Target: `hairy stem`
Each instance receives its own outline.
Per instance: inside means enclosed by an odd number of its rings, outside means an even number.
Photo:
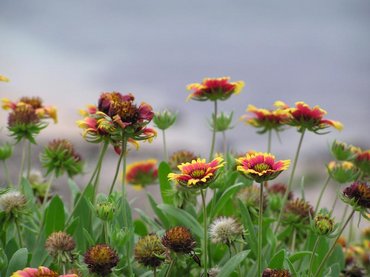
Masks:
[[[166,139],[165,130],[162,130],[163,140],[163,158],[165,162],[168,162],[168,155],[167,148]]]
[[[213,129],[212,136],[211,146],[209,158],[209,161],[211,161],[213,157],[214,153],[215,144],[216,136],[216,128],[217,110],[217,100],[215,100],[214,103],[213,123],[212,125]]]
[[[259,204],[259,209],[258,228],[258,261],[257,259],[258,267],[258,276],[262,276],[262,243],[263,235],[262,237],[263,227],[263,184],[261,181],[260,185]]]
[[[203,211],[203,227],[204,235],[203,233],[204,239],[203,251],[204,253],[204,261],[203,265],[204,269],[204,276],[208,276],[208,267],[207,269],[208,263],[208,240],[207,235],[208,231],[207,222],[207,213],[206,204],[205,193],[201,188],[200,192],[201,192]]]
[[[316,204],[315,213],[313,214],[316,214],[319,209],[322,197],[331,179],[331,177],[329,174],[328,176],[323,187],[322,188],[320,193],[319,196],[318,200]]]

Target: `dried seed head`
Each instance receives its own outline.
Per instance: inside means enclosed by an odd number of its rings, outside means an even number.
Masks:
[[[302,199],[296,198],[298,199],[288,201],[288,202],[285,207],[284,214],[284,219],[285,223],[289,224],[292,223],[308,223],[310,218],[310,217],[314,216],[314,212],[313,208],[309,203]]]
[[[235,239],[241,236],[243,232],[243,228],[242,227],[234,218],[228,217],[220,217],[213,221],[209,228],[209,232],[211,240],[214,243],[222,243],[228,245],[229,245],[236,240]]]
[[[150,234],[141,238],[137,243],[134,250],[135,259],[141,264],[145,266],[154,268],[160,266],[165,259],[165,255],[166,249],[163,245],[159,237],[155,234]]]
[[[197,160],[198,157],[192,152],[190,151],[184,150],[180,150],[175,152],[170,156],[169,160],[169,164],[172,170],[178,170],[178,165],[184,163],[190,162],[193,160]]]
[[[176,226],[166,231],[166,232],[162,239],[162,244],[166,247],[170,249],[175,252],[182,253],[188,253],[192,252],[196,244],[196,242],[193,238],[191,233],[190,233],[189,229],[186,228],[181,226]]]
[[[84,261],[87,265],[89,269],[90,273],[94,273],[100,276],[106,276],[112,272],[112,268],[116,266],[119,262],[119,258],[115,250],[114,250],[109,246],[105,244],[99,244],[90,248],[84,255]]]
[[[1,195],[0,196],[0,205],[1,209],[7,213],[11,213],[13,214],[23,210],[26,206],[27,201],[24,195],[18,191],[10,191],[6,193]]]
[[[284,269],[273,269],[267,268],[263,271],[262,276],[263,277],[290,277],[291,275],[289,271]]]
[[[75,246],[75,242],[71,236],[64,232],[60,231],[58,232],[53,232],[47,239],[45,245],[45,247],[49,254],[53,257],[55,257],[59,255],[57,254],[64,254],[73,250],[74,250]]]

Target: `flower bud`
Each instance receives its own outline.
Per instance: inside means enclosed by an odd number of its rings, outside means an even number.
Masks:
[[[3,161],[7,159],[12,156],[12,146],[8,143],[6,143],[1,146],[0,147],[0,160],[4,160]]]
[[[331,146],[331,152],[335,159],[341,161],[349,161],[354,159],[355,155],[354,151],[355,147],[351,145],[349,145],[343,142],[341,142],[334,140],[334,141]]]
[[[163,110],[165,111],[155,113],[153,119],[154,124],[155,124],[158,129],[165,130],[172,126],[175,122],[177,118],[177,114],[175,113],[173,113],[167,110]]]
[[[330,216],[328,212],[324,210],[320,210],[320,212],[315,216],[314,221],[314,228],[316,232],[320,235],[327,235],[331,234],[334,230],[334,221]]]
[[[346,161],[340,162],[332,161],[328,164],[327,168],[328,172],[332,178],[336,181],[341,184],[345,183],[352,182],[357,179],[360,173],[360,171],[356,168],[352,162],[348,162]]]
[[[213,115],[212,120],[210,123],[211,128],[216,130],[216,132],[223,132],[225,131],[233,128],[233,126],[231,126],[231,124],[233,116],[233,112],[229,113],[231,114],[226,114],[222,112],[217,116],[216,120]]]
[[[109,200],[104,200],[97,203],[96,208],[97,217],[104,221],[111,221],[113,218],[115,210],[114,204],[111,199],[107,199]]]

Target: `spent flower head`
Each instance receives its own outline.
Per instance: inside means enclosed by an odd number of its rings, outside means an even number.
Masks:
[[[370,205],[370,186],[366,183],[357,181],[352,184],[344,189],[343,192],[341,199],[346,203],[352,206],[355,210],[359,211],[363,214],[366,219],[367,217],[366,213],[369,213]]]
[[[351,162],[345,161],[339,162],[335,161],[331,161],[327,166],[327,169],[330,176],[336,181],[341,184],[352,182],[356,180],[360,174],[360,172],[358,168],[354,166],[355,165]]]
[[[282,101],[276,101],[274,105],[285,111],[289,114],[289,118],[286,124],[297,127],[299,132],[301,132],[306,129],[315,133],[320,134],[319,131],[325,129],[329,127],[333,127],[338,130],[342,130],[343,126],[340,122],[326,119],[323,118],[327,112],[319,107],[320,106],[315,106],[312,108],[307,104],[301,101],[295,103],[295,107],[290,107]]]
[[[185,227],[181,226],[176,226],[166,231],[164,236],[162,238],[162,244],[169,249],[177,253],[181,253],[188,254],[194,251],[194,247],[196,246],[196,242],[193,237],[189,229]]]
[[[116,266],[119,262],[119,258],[117,252],[109,246],[105,244],[98,244],[88,249],[88,250],[84,255],[84,263],[87,264],[90,273],[98,274],[96,275],[101,276],[107,276],[112,272],[112,268]]]
[[[230,82],[230,77],[222,77],[220,78],[207,78],[203,79],[202,83],[193,83],[188,85],[187,88],[188,90],[193,91],[188,97],[187,100],[191,99],[199,101],[204,101],[209,100],[213,101],[220,100],[225,100],[229,98],[233,94],[237,94],[241,91],[244,86],[244,81]]]
[[[149,234],[139,239],[139,240],[135,246],[134,251],[134,255],[137,262],[147,267],[154,268],[160,266],[164,261],[166,257],[166,249],[162,243],[160,238],[155,234]]]
[[[262,276],[263,277],[291,277],[291,275],[289,271],[285,269],[275,269],[267,268],[263,271]]]
[[[154,184],[157,182],[158,176],[157,160],[153,159],[147,159],[149,160],[140,161],[132,163],[127,166],[126,175],[126,179],[127,183],[133,185],[138,188],[142,188],[147,186],[148,185]]]
[[[75,256],[72,252],[75,248],[76,244],[72,237],[68,234],[62,231],[58,231],[60,232],[53,232],[47,239],[45,243],[45,248],[48,253],[52,257],[59,263],[73,262],[74,261],[76,257]]]
[[[169,157],[169,164],[172,170],[178,170],[178,166],[179,164],[191,162],[193,160],[197,160],[198,157],[192,152],[187,150],[179,150],[175,152]]]
[[[172,112],[168,110],[164,110],[160,112],[157,112],[154,114],[153,121],[156,127],[161,130],[165,130],[172,126],[175,122],[177,118],[177,114]]]
[[[45,147],[44,151],[41,155],[40,158],[42,166],[47,170],[47,174],[54,172],[56,177],[60,176],[66,172],[69,177],[76,175],[82,172],[83,167],[83,163],[79,154],[75,150],[73,144],[69,141],[65,139],[56,139],[48,143],[48,147]]]
[[[285,160],[275,161],[275,156],[269,153],[255,152],[247,153],[246,156],[236,159],[237,163],[238,163],[237,170],[241,173],[246,177],[260,183],[266,181],[271,180],[276,178],[280,173],[288,168],[290,164],[290,160]]]
[[[271,110],[260,108],[258,108],[253,105],[249,105],[246,110],[248,113],[239,118],[247,124],[259,129],[258,133],[262,134],[272,130],[278,131],[282,131],[289,117],[289,113],[284,109],[279,109]]]
[[[184,163],[178,166],[180,172],[179,174],[173,173],[168,174],[169,180],[174,180],[181,186],[192,189],[202,189],[206,188],[213,182],[214,182],[218,175],[218,170],[224,166],[223,158],[219,157],[206,164],[206,159],[200,159],[194,160],[190,163]]]
[[[243,233],[243,229],[241,224],[235,219],[231,217],[220,217],[216,219],[210,224],[209,229],[210,238],[213,243],[218,243],[225,244],[229,246],[237,239],[241,237]]]
[[[0,206],[1,210],[5,212],[7,214],[12,217],[13,216],[17,217],[26,210],[27,200],[26,198],[21,192],[17,191],[10,190],[0,195]]]
[[[312,206],[306,201],[304,199],[296,198],[296,199],[288,201],[285,206],[283,216],[283,220],[282,222],[287,225],[292,225],[297,226],[306,225],[310,222],[310,218],[314,216],[314,211]]]

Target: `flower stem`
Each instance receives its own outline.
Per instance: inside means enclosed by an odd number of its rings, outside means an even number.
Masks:
[[[271,153],[271,147],[272,135],[272,131],[271,128],[268,132],[268,140],[267,149],[267,153]]]
[[[23,246],[23,241],[20,228],[19,224],[18,219],[15,219],[15,224],[17,232],[19,245],[19,248],[22,248]]]
[[[157,275],[157,271],[155,266],[153,269],[153,277],[156,277]]]
[[[12,181],[10,177],[9,171],[6,160],[3,160],[4,171],[5,177],[7,181],[8,185],[8,187],[12,187],[13,186]]]
[[[227,159],[227,142],[226,135],[226,131],[223,131],[222,133],[223,143],[223,147],[224,159]]]
[[[331,179],[331,177],[329,174],[324,185],[321,190],[320,194],[319,195],[318,201],[317,201],[315,210],[314,214],[316,214],[319,209],[320,203],[323,195]]]
[[[165,130],[162,130],[163,140],[163,158],[165,162],[168,162],[168,155],[167,150],[166,139]]]
[[[336,205],[338,198],[338,190],[337,188],[336,196],[332,205],[332,207],[330,211],[330,215],[332,215],[336,206]]]
[[[276,233],[280,225],[281,220],[284,208],[290,191],[292,186],[293,181],[297,163],[299,157],[300,151],[302,144],[305,132],[305,129],[303,129],[301,133],[301,135],[296,152],[293,163],[293,165],[290,177],[289,178],[288,185],[286,191],[282,200],[282,204],[275,229],[275,233]]]
[[[43,201],[42,206],[45,208],[49,195],[51,186],[54,178],[54,174],[53,173],[50,177],[48,183],[47,181],[47,186]]]
[[[110,196],[112,194],[114,186],[118,176],[121,165],[122,159],[123,159],[123,155],[124,155],[122,151],[119,158],[119,159],[117,163],[115,174],[111,185],[109,191],[108,196]]]
[[[19,175],[18,185],[20,186],[22,181],[24,167],[26,156],[26,148],[27,140],[25,139],[24,138],[23,142],[21,158],[20,168]]]
[[[207,233],[208,229],[207,224],[207,213],[206,204],[205,193],[201,188],[200,192],[201,192],[203,211],[203,219],[204,243],[203,247],[204,257],[204,264],[203,262],[204,270],[204,276],[208,276],[208,267],[207,269],[208,263],[208,242]]]
[[[309,277],[312,275],[312,271],[313,267],[312,269],[315,254],[319,243],[320,237],[321,236],[318,236],[315,242],[312,252],[310,259],[309,266],[309,272],[308,277]]]
[[[95,201],[98,190],[99,181],[101,170],[103,159],[105,152],[106,152],[109,145],[108,142],[106,142],[103,144],[102,153],[104,154],[100,155],[97,166],[96,175],[95,180],[93,186],[93,194],[92,203],[95,204]]]
[[[258,272],[258,276],[262,276],[262,243],[263,235],[262,237],[263,227],[263,184],[261,181],[260,185],[259,204],[259,209],[258,228]]]
[[[172,259],[166,272],[165,277],[167,277],[171,276],[170,274],[173,266],[175,263],[176,258],[172,258]]]
[[[293,232],[291,247],[291,252],[293,253],[295,252],[295,248],[296,240],[297,231],[294,227]]]
[[[32,142],[28,141],[28,149],[27,153],[28,151],[27,156],[28,156],[27,159],[27,179],[29,178],[31,169],[31,162],[32,164],[31,157],[31,143]]]
[[[338,234],[329,251],[328,251],[323,259],[320,264],[317,271],[316,272],[314,276],[315,277],[319,276],[320,272],[322,269],[325,263],[332,253],[333,252],[337,242],[340,236],[341,235],[348,224],[355,212],[354,208],[351,213],[347,219],[345,223]]]
[[[211,161],[213,157],[214,153],[215,144],[216,136],[216,129],[217,111],[217,100],[215,100],[214,103],[214,107],[213,122],[212,126],[213,128],[212,139],[210,153],[209,157],[209,161]]]

